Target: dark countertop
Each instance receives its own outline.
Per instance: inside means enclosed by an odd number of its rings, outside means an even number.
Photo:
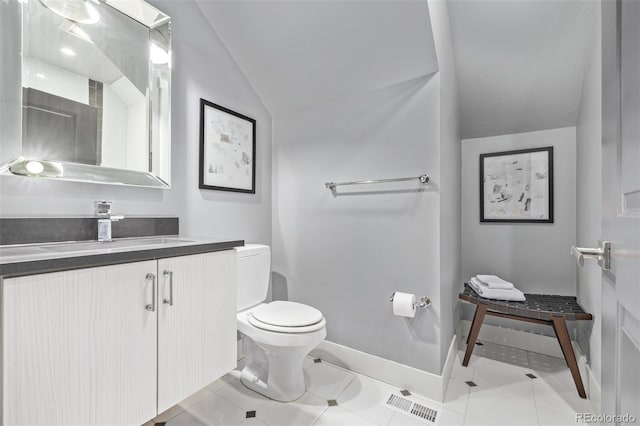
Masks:
[[[75,251],[39,251],[44,245],[30,245],[6,247],[0,246],[6,255],[0,254],[0,279],[12,277],[111,265],[182,256],[229,250],[235,247],[245,245],[243,240],[220,239],[211,238],[203,239],[173,236],[167,238],[167,242],[160,245],[150,245],[140,244],[139,246],[109,247],[109,243],[96,243],[91,248]],[[75,244],[81,246],[83,242],[78,243],[67,243],[65,247],[71,247]],[[104,244],[105,248],[94,248]]]

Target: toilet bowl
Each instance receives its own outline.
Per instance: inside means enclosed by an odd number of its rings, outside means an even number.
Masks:
[[[236,249],[237,255],[238,308],[237,321],[238,331],[241,333],[245,362],[241,375],[241,382],[249,388],[272,399],[280,401],[292,401],[302,396],[306,389],[303,370],[304,357],[326,337],[326,321],[320,311],[310,306],[300,303],[285,301],[264,302],[267,293],[270,271],[270,250],[268,246],[258,245],[247,245]]]

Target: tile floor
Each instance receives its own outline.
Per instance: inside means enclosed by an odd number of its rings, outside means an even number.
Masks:
[[[235,370],[144,425],[189,426],[207,425],[310,426],[350,426],[369,425],[416,426],[432,424],[385,406],[386,399],[391,391],[401,396],[400,389],[389,384],[308,357],[305,361],[305,373],[308,391],[297,401],[285,403],[270,400],[244,387],[238,379],[239,371]],[[465,368],[459,364],[464,352],[461,347],[451,376],[445,401],[440,403],[412,394],[405,397],[439,411],[437,424],[442,426],[455,425],[576,425],[576,412],[594,413],[590,401],[579,399],[568,369],[563,359],[484,342],[475,349],[469,366]]]

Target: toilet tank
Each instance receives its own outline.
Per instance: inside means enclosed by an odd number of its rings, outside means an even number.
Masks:
[[[237,291],[237,311],[247,309],[265,301],[267,295],[270,277],[271,267],[271,255],[269,246],[256,244],[249,244],[235,248],[237,254],[236,261]]]

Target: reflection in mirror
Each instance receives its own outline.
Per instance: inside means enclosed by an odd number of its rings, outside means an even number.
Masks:
[[[73,180],[158,187],[168,187],[170,176],[170,18],[141,0],[33,0],[22,3],[22,140],[20,152],[5,166],[3,171],[25,176],[53,177]]]

